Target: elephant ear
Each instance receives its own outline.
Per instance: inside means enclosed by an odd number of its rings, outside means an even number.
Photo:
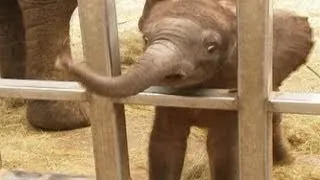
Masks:
[[[273,23],[273,74],[273,78],[274,86],[280,86],[285,79],[290,76],[293,72],[297,70],[303,65],[307,63],[309,59],[310,53],[314,47],[314,41],[313,30],[309,22],[308,17],[299,15],[295,12],[286,10],[274,9]]]

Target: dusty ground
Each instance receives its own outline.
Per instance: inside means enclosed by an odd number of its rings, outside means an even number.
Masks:
[[[60,132],[44,132],[38,131],[32,128],[26,123],[25,115],[25,107],[13,108],[7,106],[1,101],[0,110],[0,148],[5,169],[6,168],[21,168],[29,170],[44,171],[54,171],[67,173],[84,174],[94,174],[94,168],[90,128],[86,128],[72,131]],[[283,122],[283,126],[285,134],[290,144],[291,150],[297,158],[296,162],[289,166],[280,166],[274,168],[274,179],[279,180],[320,180],[320,116],[312,116],[287,114]],[[144,106],[130,106],[126,105],[126,111],[128,139],[131,168],[134,169],[138,168],[145,169],[147,164],[146,157],[146,152],[150,129],[152,122],[153,108]],[[137,55],[142,52],[139,46],[139,39],[140,35],[137,31],[136,22],[141,12],[143,6],[143,2],[135,0],[118,0],[117,5],[122,61],[128,64],[132,63]],[[320,49],[319,45],[320,39],[320,0],[279,0],[275,2],[275,7],[281,7],[296,11],[307,16],[312,24],[317,42],[316,46],[310,57],[309,65],[320,74]],[[203,134],[200,130],[194,129],[189,141],[188,152],[183,179],[185,180],[198,179],[208,179],[207,176],[206,154],[204,145],[205,140]],[[320,80],[308,68],[303,67],[299,71],[291,76],[282,87],[281,91],[320,92]],[[82,59],[81,41],[80,36],[77,16],[76,12],[71,22],[72,26],[71,32],[72,38],[73,54],[78,58]]]

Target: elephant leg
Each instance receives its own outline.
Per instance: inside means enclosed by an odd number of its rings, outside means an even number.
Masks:
[[[230,180],[234,179],[237,170],[232,168],[236,167],[237,159],[237,146],[238,140],[237,136],[238,120],[236,113],[223,113],[215,120],[209,121],[212,122],[209,126],[207,141],[207,148],[209,157],[211,180]],[[290,162],[293,160],[285,146],[280,124],[281,120],[281,114],[275,113],[273,116],[273,160],[275,164],[280,163]]]
[[[24,25],[26,32],[26,45],[27,51],[26,78],[29,79],[52,80],[73,80],[68,75],[55,69],[54,64],[57,56],[61,50],[66,51],[70,54],[69,37],[69,22],[72,14],[77,5],[77,0],[18,0],[20,6],[22,10]],[[88,103],[83,103],[67,101],[32,100],[28,103],[27,116],[29,123],[35,127],[47,130],[67,130],[89,126],[90,124],[87,111],[88,111]],[[66,49],[62,49],[63,45],[67,43]]]
[[[273,160],[274,164],[283,164],[292,162],[294,159],[289,153],[286,147],[285,148],[284,140],[282,132],[280,122],[281,124],[281,119],[282,117],[280,113],[274,113],[273,116]]]
[[[219,115],[217,119],[211,119],[210,124],[208,128],[207,141],[207,149],[209,160],[211,180],[232,180],[236,178],[237,171],[236,167],[237,163],[237,153],[238,136],[237,131],[238,133],[238,127],[237,116],[235,112],[221,112],[221,116]]]
[[[156,107],[156,113],[150,140],[149,149],[149,180],[179,180],[181,176],[184,160],[187,144],[187,140],[190,130],[190,125],[186,113],[184,113],[183,109],[174,108],[166,107]]]
[[[24,29],[22,20],[22,16],[17,0],[1,0],[0,3],[0,67],[1,77],[4,78],[23,79],[25,75],[25,48]]]

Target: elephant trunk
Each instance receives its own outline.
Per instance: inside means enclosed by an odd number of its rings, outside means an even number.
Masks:
[[[143,91],[151,86],[156,84],[166,76],[174,73],[178,71],[179,67],[178,61],[179,57],[175,47],[172,43],[167,42],[165,43],[159,43],[149,46],[143,56],[141,56],[139,61],[128,70],[125,74],[118,76],[113,77],[109,77],[101,76],[91,70],[87,66],[83,66],[73,65],[69,66],[69,72],[75,76],[82,85],[84,85],[87,90],[96,94],[109,97],[124,97],[134,95],[138,93]]]

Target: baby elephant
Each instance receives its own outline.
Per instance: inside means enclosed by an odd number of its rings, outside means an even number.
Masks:
[[[125,97],[134,95],[154,85],[172,87],[179,89],[202,88],[222,88],[226,89],[237,88],[237,34],[235,5],[223,3],[211,0],[196,1],[192,0],[184,0],[178,1],[165,0],[159,1],[144,9],[144,14],[138,23],[145,40],[145,51],[137,63],[130,68],[127,73],[119,76],[106,78],[97,74],[85,65],[76,64],[66,55],[61,57],[58,64],[74,76],[90,91],[99,95],[111,97]],[[187,140],[191,126],[208,128],[207,143],[207,150],[209,157],[211,180],[234,180],[236,157],[234,150],[237,143],[237,127],[238,119],[236,111],[215,110],[207,109],[195,109],[171,107],[156,107],[155,119],[150,139],[149,154],[149,180],[180,180],[187,144]],[[293,13],[284,11],[274,11],[273,82],[275,91],[287,77],[305,63],[313,46],[312,33],[307,18],[298,16]],[[275,163],[283,162],[288,159],[289,155],[283,143],[280,126],[281,114],[273,114],[273,157]]]

